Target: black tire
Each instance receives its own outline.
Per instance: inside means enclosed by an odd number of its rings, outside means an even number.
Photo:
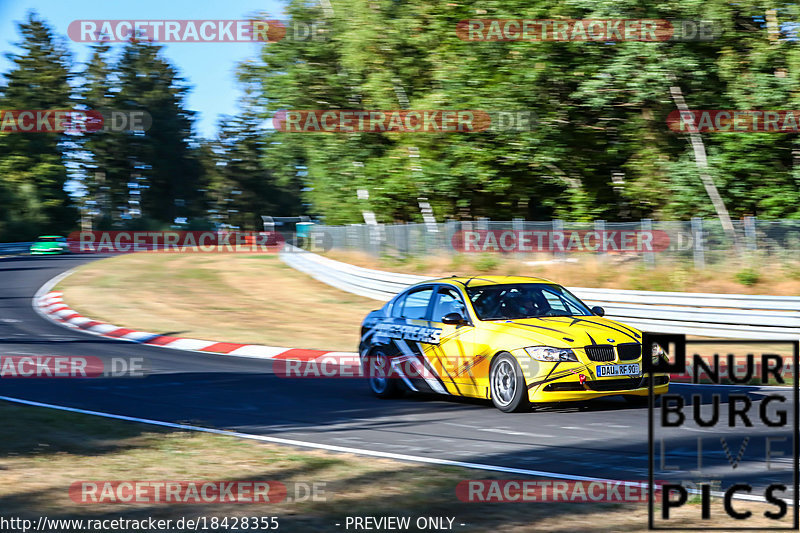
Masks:
[[[396,398],[403,395],[404,389],[397,376],[391,375],[391,366],[389,357],[382,350],[378,349],[370,353],[366,359],[366,366],[365,370],[368,377],[369,386],[374,395],[383,399]]]
[[[494,357],[490,370],[490,394],[493,404],[500,410],[507,413],[528,411],[532,408],[528,396],[528,389],[520,366],[516,359],[510,353],[504,352]]]

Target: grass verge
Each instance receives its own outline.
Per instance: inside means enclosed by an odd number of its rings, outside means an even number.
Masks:
[[[140,253],[119,256],[84,265],[58,285],[67,303],[85,316],[134,329],[183,337],[288,347],[344,351],[357,351],[361,320],[369,311],[380,307],[381,303],[340,291],[286,266],[274,255],[208,254],[169,254]]]

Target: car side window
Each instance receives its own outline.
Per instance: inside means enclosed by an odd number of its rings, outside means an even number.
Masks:
[[[426,319],[428,306],[434,291],[434,288],[426,288],[409,293],[405,298],[401,316],[407,319]]]
[[[551,310],[558,311],[567,311],[563,302],[558,296],[551,292],[547,291],[542,291],[543,295],[547,301]]]
[[[573,307],[562,297],[548,290],[543,290],[542,292],[549,305],[551,310],[557,313],[561,313],[567,315],[580,314],[580,310]]]
[[[400,318],[402,315],[402,311],[405,298],[405,295],[401,295],[396,299],[392,305],[391,310],[390,316],[396,318]]]
[[[466,317],[464,304],[457,290],[449,287],[441,287],[438,292],[436,306],[435,304],[432,320],[436,322],[441,322],[444,316],[450,313],[456,312]]]

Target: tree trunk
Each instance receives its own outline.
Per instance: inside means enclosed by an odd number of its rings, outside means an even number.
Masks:
[[[709,198],[714,208],[721,223],[722,227],[726,234],[732,241],[737,252],[740,251],[740,243],[732,223],[727,209],[719,193],[717,188],[708,172],[707,154],[701,136],[698,132],[689,131],[690,142],[692,146],[699,175]],[[674,76],[669,74],[669,81],[673,84],[670,88],[670,92],[673,100],[676,106],[681,113],[689,111],[689,109],[685,102],[681,89],[677,84]]]

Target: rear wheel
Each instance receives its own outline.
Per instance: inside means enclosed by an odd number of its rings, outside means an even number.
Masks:
[[[393,398],[401,396],[404,391],[396,376],[392,376],[390,358],[381,350],[376,350],[367,357],[367,369],[370,388],[375,396],[382,398]]]
[[[520,366],[516,359],[511,354],[504,352],[494,357],[490,371],[490,389],[492,401],[497,408],[504,412],[521,412],[530,410],[531,406],[528,396],[527,386]]]

